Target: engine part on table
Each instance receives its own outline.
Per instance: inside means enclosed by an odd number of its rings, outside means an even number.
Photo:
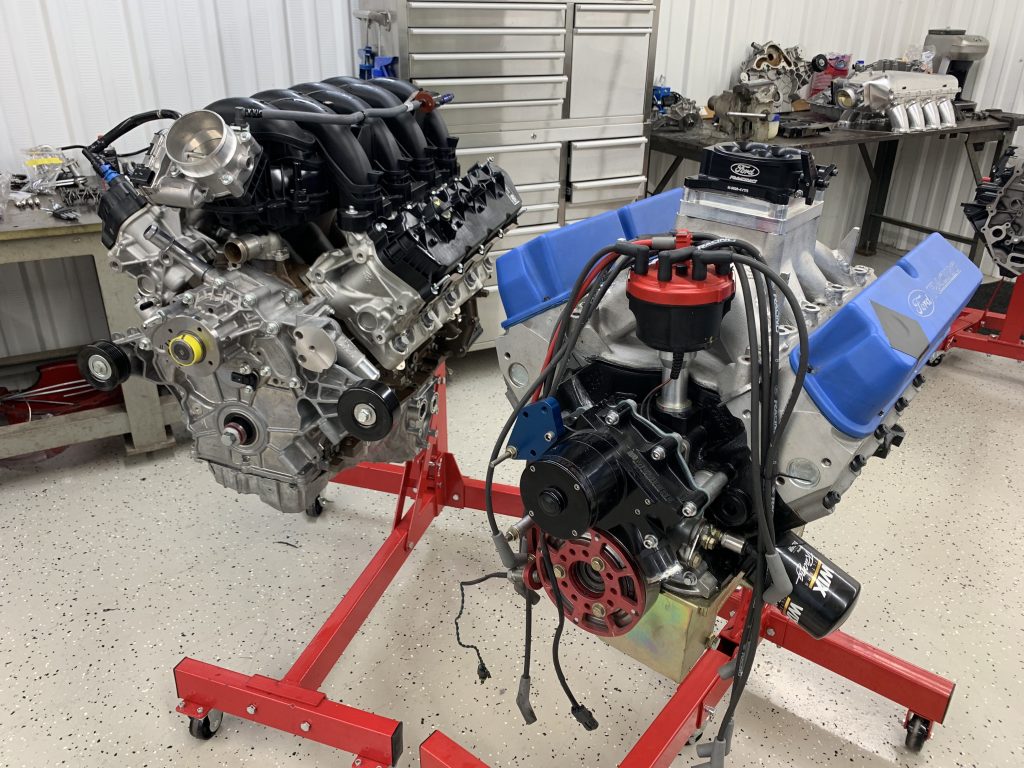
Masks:
[[[954,76],[959,86],[955,96],[955,102],[958,108],[965,112],[972,111],[977,105],[970,99],[977,73],[974,63],[982,59],[987,54],[989,47],[988,39],[980,35],[967,34],[965,29],[930,29],[923,45],[934,49],[933,70],[937,74]]]
[[[956,128],[957,115],[952,102],[957,86],[956,78],[948,75],[938,75],[921,72],[867,69],[856,72],[847,78],[834,80],[832,84],[831,101],[836,109],[842,110],[838,123],[839,127],[889,130],[895,134],[943,128]]]
[[[826,122],[788,117],[783,117],[780,121],[778,135],[787,138],[803,138],[811,136],[820,135],[831,131],[835,125],[833,122]]]
[[[769,41],[763,44],[751,43],[751,53],[740,69],[739,83],[754,83],[767,80],[775,85],[775,95],[772,108],[773,112],[789,112],[794,110],[794,101],[807,100],[810,96],[810,82],[815,73],[824,72],[828,67],[828,58],[823,54],[817,54],[809,60],[804,58],[798,46],[784,48],[774,41]]]
[[[1009,277],[1018,276],[1024,273],[1024,160],[1017,153],[1017,147],[1011,146],[995,162],[989,176],[982,179],[975,191],[974,201],[961,204],[966,216],[979,235],[983,238],[991,256],[1003,275]]]
[[[689,131],[701,125],[703,119],[699,107],[695,101],[684,97],[676,92],[672,92],[670,102],[658,108],[651,121],[652,130],[673,131]]]
[[[397,80],[340,77],[239,98],[227,98],[185,115],[159,110],[128,119],[87,150],[109,185],[98,207],[111,268],[136,279],[139,327],[92,348],[82,361],[84,375],[99,388],[115,387],[132,372],[168,387],[180,402],[198,460],[207,462],[219,483],[286,511],[313,510],[319,492],[339,469],[364,460],[405,461],[424,447],[434,407],[435,368],[446,355],[464,353],[480,332],[474,299],[493,270],[490,244],[515,222],[522,203],[508,175],[490,161],[475,165],[459,176],[453,138],[435,107],[446,100]],[[154,118],[174,121],[156,135],[147,156],[123,175],[96,158],[108,143],[136,125]]]
[[[834,79],[848,76],[851,66],[851,55],[847,53],[830,53],[824,55],[827,65],[823,70],[813,72],[807,94],[812,98],[823,91],[830,90],[831,83]],[[818,59],[819,65],[822,60]]]
[[[735,84],[732,88],[708,100],[708,108],[715,113],[715,121],[723,132],[739,140],[769,141],[777,136],[779,123],[779,116],[775,109],[775,104],[778,98],[778,89],[771,80],[758,80]]]
[[[666,84],[665,75],[660,75],[652,87],[652,95],[651,108],[654,113],[660,114],[664,114],[668,108],[677,102],[682,97]]]
[[[582,628],[678,681],[713,639],[717,612],[736,585],[745,581],[816,638],[834,631],[852,613],[860,588],[855,580],[794,533],[801,527],[832,513],[872,456],[883,458],[905,438],[899,419],[925,381],[919,373],[979,284],[981,271],[939,235],[932,235],[881,276],[849,263],[857,230],[835,251],[815,241],[832,167],[818,166],[807,151],[753,143],[729,143],[706,149],[699,174],[688,178],[674,232],[610,244],[582,267],[588,255],[561,251],[556,276],[538,249],[516,248],[498,260],[499,287],[511,325],[497,341],[498,358],[516,413],[492,453],[493,464],[510,458],[526,461],[519,485],[526,514],[500,541],[524,539],[529,560],[510,559],[510,568],[522,567],[525,588],[545,591],[568,622]],[[541,280],[550,295],[567,297],[554,304],[525,289],[527,280]],[[583,269],[574,286],[569,263]]]

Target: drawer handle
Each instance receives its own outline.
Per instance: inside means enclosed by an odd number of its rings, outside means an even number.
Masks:
[[[549,182],[544,183],[521,185],[517,185],[517,188],[520,193],[527,194],[533,192],[538,192],[556,190],[560,188],[560,184],[557,182]]]
[[[574,30],[574,35],[613,35],[617,36],[628,35],[649,35],[653,32],[651,28],[578,28]]]
[[[637,5],[631,6],[617,5],[587,4],[583,6],[578,6],[577,12],[629,12],[649,14],[653,12],[654,5]]]
[[[459,156],[469,154],[493,154],[498,153],[540,151],[545,150],[560,149],[562,144],[559,142],[525,145],[494,146],[486,147],[468,148],[456,150],[456,155]]]
[[[550,76],[522,76],[471,78],[432,78],[426,79],[414,78],[415,83],[422,88],[432,88],[439,90],[461,86],[480,85],[494,85],[498,86],[510,84],[563,84],[568,82],[568,77],[564,75],[552,75]]]
[[[482,28],[420,27],[407,29],[410,35],[526,35],[553,36],[562,36],[566,35],[566,30],[553,28]]]
[[[587,151],[585,150],[613,147],[619,147],[642,146],[648,144],[648,139],[644,137],[637,137],[635,138],[629,138],[598,140],[577,142],[573,142],[572,147],[574,151]]]
[[[409,58],[414,61],[470,61],[519,60],[527,61],[532,60],[565,59],[565,52],[512,52],[508,53],[410,53]]]
[[[495,10],[499,11],[512,10],[564,11],[568,8],[565,4],[529,3],[502,3],[480,2],[447,2],[421,1],[413,0],[408,3],[409,9],[435,9],[458,10],[468,9],[477,10]]]
[[[454,102],[444,106],[446,112],[470,109],[494,108],[498,108],[514,106],[518,107],[535,106],[551,106],[560,105],[565,101],[562,99],[553,99],[549,100],[513,100],[493,102]],[[541,145],[531,145],[532,149]]]
[[[572,182],[570,186],[574,189],[584,190],[589,189],[598,189],[616,186],[637,185],[647,182],[646,176],[634,176],[611,179],[605,179],[590,181]]]

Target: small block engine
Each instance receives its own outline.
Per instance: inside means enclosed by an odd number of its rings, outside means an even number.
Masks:
[[[920,372],[980,282],[980,270],[938,235],[931,236],[880,277],[849,262],[856,231],[835,251],[815,241],[826,186],[835,169],[818,166],[806,151],[742,142],[707,149],[699,174],[687,179],[674,231],[610,243],[584,264],[587,254],[571,255],[581,272],[572,287],[543,272],[543,248],[526,246],[504,255],[498,265],[499,284],[510,320],[497,349],[517,416],[496,444],[492,458],[526,460],[519,484],[526,514],[503,538],[520,542],[524,587],[547,593],[567,620],[677,680],[683,678],[710,640],[718,610],[741,582],[817,638],[834,631],[850,615],[861,588],[855,580],[799,536],[805,525],[832,513],[872,456],[884,458],[905,435],[897,420],[923,383]],[[546,283],[546,294],[564,296],[560,305],[537,301],[518,280],[531,269]],[[505,564],[519,562],[497,536],[495,542]],[[576,225],[575,242],[585,242],[587,222]]]
[[[97,387],[110,390],[134,372],[168,388],[180,402],[199,460],[206,461],[219,483],[286,511],[316,510],[318,492],[339,469],[362,460],[405,461],[425,446],[435,395],[435,370],[446,355],[464,353],[480,333],[474,298],[493,271],[490,243],[515,223],[522,202],[506,173],[489,161],[460,173],[455,158],[456,138],[450,137],[437,107],[447,101],[400,80],[337,78],[218,101],[183,117],[164,109],[127,119],[86,151],[109,185],[99,207],[112,269],[135,278],[140,325],[120,337],[85,348],[79,361],[85,375]],[[155,138],[142,163],[124,167],[107,148],[111,141],[148,119],[174,118]]]

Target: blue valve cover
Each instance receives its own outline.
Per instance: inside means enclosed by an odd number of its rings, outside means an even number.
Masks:
[[[568,300],[568,294],[588,259],[601,248],[614,243],[620,238],[633,239],[642,234],[664,233],[673,230],[682,192],[677,188],[636,202],[614,211],[603,213],[539,236],[499,257],[496,264],[498,287],[507,318],[501,325],[508,328]]]
[[[981,271],[964,255],[938,234],[931,234],[809,336],[809,371],[804,389],[832,425],[848,435],[862,438],[872,433],[945,338],[952,323],[981,283]],[[790,364],[797,368],[799,349],[792,350]]]

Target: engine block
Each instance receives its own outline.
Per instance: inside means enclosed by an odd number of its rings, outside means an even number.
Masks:
[[[504,534],[507,541],[525,540],[524,587],[548,593],[566,619],[679,681],[713,635],[716,613],[735,585],[746,581],[808,632],[819,638],[838,628],[854,607],[861,586],[798,535],[804,526],[832,513],[873,456],[883,458],[904,439],[900,417],[924,382],[920,372],[980,282],[980,270],[938,235],[932,235],[882,276],[850,262],[856,230],[834,251],[815,239],[832,167],[817,166],[807,151],[739,141],[706,149],[699,173],[686,180],[678,217],[638,223],[620,210],[621,231],[657,233],[607,242],[614,227],[605,220],[554,235],[562,243],[586,242],[589,225],[606,247],[593,256],[574,284],[543,270],[544,248],[528,245],[506,253],[498,263],[499,288],[510,320],[496,346],[517,417],[495,445],[494,458],[526,460],[519,485],[527,514]],[[507,567],[518,563],[497,537],[496,546]],[[532,291],[526,276],[545,285],[542,295]],[[574,256],[581,267],[589,253]]]
[[[1024,273],[1024,161],[1017,153],[1017,147],[1009,147],[995,162],[989,176],[984,178],[976,187],[974,200],[962,204],[966,216],[976,230],[984,239],[990,253],[1003,275],[1012,277]]]
[[[458,140],[448,135],[434,97],[398,80],[335,79],[225,100],[180,117],[157,135],[143,162],[127,168],[108,152],[100,166],[109,187],[99,207],[112,269],[135,278],[140,324],[123,335],[85,348],[79,362],[92,384],[110,390],[133,372],[165,386],[179,399],[197,459],[208,463],[219,483],[286,511],[319,511],[317,495],[337,470],[364,459],[406,461],[425,445],[433,404],[436,366],[446,355],[464,353],[479,334],[474,298],[494,269],[490,243],[514,223],[522,202],[506,173],[488,161],[459,174],[454,152]]]

